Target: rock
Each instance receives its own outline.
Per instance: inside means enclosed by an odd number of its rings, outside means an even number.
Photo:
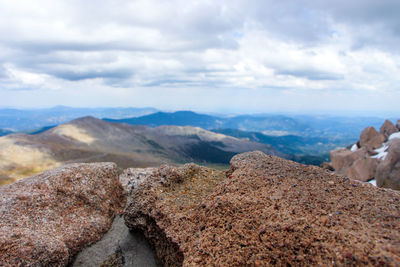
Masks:
[[[138,267],[145,266],[150,267],[157,266],[156,259],[154,252],[149,246],[149,245],[142,235],[138,233],[130,232],[126,225],[125,225],[123,217],[118,215],[116,216],[110,229],[100,241],[86,248],[78,254],[72,266],[77,267],[120,266]]]
[[[126,193],[129,193],[132,189],[137,187],[143,183],[148,176],[154,174],[157,170],[157,168],[129,168],[125,170],[124,170],[122,174],[120,176],[120,181]],[[135,179],[131,179],[131,177],[135,177]]]
[[[362,132],[360,136],[360,147],[362,148],[364,147],[368,149],[368,150],[372,150],[381,147],[383,142],[385,142],[386,138],[383,134],[377,132],[374,127],[366,127]]]
[[[187,165],[180,168],[164,166],[146,178],[141,185],[132,189],[127,198],[131,199],[126,209],[125,222],[130,229],[143,231],[147,239],[155,246],[157,254],[165,266],[233,266],[302,265],[306,266],[329,265],[383,265],[398,266],[400,262],[400,221],[398,217],[400,192],[377,188],[367,183],[360,183],[317,167],[303,165],[258,152],[239,154],[231,160],[231,169],[226,173],[192,165]]]
[[[380,162],[377,168],[376,173],[376,181],[378,186],[381,187],[391,188],[396,190],[400,190],[400,139],[396,139],[389,140],[388,145],[388,153],[385,158],[385,159]]]
[[[368,156],[367,150],[365,147],[354,151],[353,151],[343,148],[338,148],[340,149],[330,151],[331,165],[337,173],[341,174],[345,174],[347,169],[350,168],[355,161],[360,158],[364,158]]]
[[[327,162],[323,162],[321,165],[321,168],[326,169],[330,171],[334,171],[335,170],[331,164]]]
[[[376,169],[378,164],[378,160],[375,158],[365,157],[361,157],[354,161],[354,162],[349,168],[345,170],[345,173],[348,177],[365,182],[366,182],[374,178],[375,176]]]
[[[380,130],[380,134],[383,134],[385,138],[385,140],[387,140],[389,136],[393,133],[397,132],[400,130],[389,120],[385,120],[384,124],[381,126]]]
[[[137,184],[136,180],[142,180],[140,187],[133,187],[128,198],[128,202],[125,214],[125,220],[128,227],[132,230],[137,231],[142,231],[152,246],[156,248],[157,256],[165,266],[180,266],[183,260],[183,254],[177,246],[175,238],[168,235],[164,232],[168,223],[176,232],[185,231],[185,226],[181,224],[186,221],[183,216],[193,211],[193,207],[197,208],[205,196],[212,192],[219,181],[226,180],[225,172],[221,171],[213,170],[192,164],[187,164],[180,168],[168,166],[161,166],[155,173],[149,173],[145,180],[140,176],[130,176],[132,183]],[[149,195],[149,199],[141,194],[148,194],[147,190],[154,193]],[[162,207],[166,210],[159,210],[154,207]],[[167,212],[170,216],[165,216],[163,212]],[[122,181],[127,178],[121,177]],[[129,173],[134,173],[133,169]],[[142,191],[146,187],[146,192]],[[164,217],[167,221],[162,220]]]
[[[353,151],[346,149],[342,148],[330,151],[331,161],[331,165],[336,173],[346,175],[351,178],[365,182],[366,182],[374,178],[377,165],[378,165],[378,160],[375,158],[371,158],[370,154],[364,146],[363,148]]]
[[[397,120],[397,122],[396,126],[399,130],[400,132],[400,120]]]
[[[123,191],[118,179],[118,167],[112,163],[94,163],[92,164],[71,164],[51,171],[47,171],[40,174],[0,188],[0,266],[65,266],[70,263],[74,255],[87,245],[99,240],[110,227],[115,214],[121,212],[124,204]]]

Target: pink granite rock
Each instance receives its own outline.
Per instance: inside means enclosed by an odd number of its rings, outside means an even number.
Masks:
[[[377,132],[374,127],[366,127],[362,132],[360,136],[360,145],[361,147],[365,147],[369,150],[372,150],[381,147],[383,142],[385,141],[385,136],[382,134]]]
[[[400,190],[400,139],[394,139],[388,142],[388,153],[384,159],[379,164],[376,171],[376,179],[378,187],[385,187]]]
[[[314,166],[307,166],[258,152],[236,155],[231,161],[231,169],[227,173],[193,165],[186,165],[180,168],[164,166],[155,172],[136,177],[133,172],[129,179],[141,181],[139,186],[132,188],[128,196],[130,204],[126,207],[125,220],[127,226],[133,230],[143,231],[146,237],[155,247],[157,254],[164,266],[380,266],[400,266],[400,230],[399,209],[400,192],[375,187],[367,183],[357,182]]]
[[[93,164],[72,164],[25,179],[10,185],[0,187],[0,266],[65,266],[71,261],[72,257],[86,245],[99,240],[110,227],[115,214],[119,212],[124,204],[123,191],[119,182],[117,165],[110,163],[95,163]]]
[[[358,180],[366,182],[374,178],[376,170],[378,164],[378,160],[376,158],[364,157],[360,157],[344,172],[347,176],[352,178]]]
[[[386,140],[388,139],[388,138],[391,134],[399,131],[395,125],[389,120],[385,120],[384,124],[382,125],[380,129],[380,133],[384,135]]]
[[[354,152],[350,150],[344,148],[340,148],[340,149],[330,151],[331,163],[332,167],[334,168],[336,172],[341,174],[345,174],[347,169],[350,168],[355,161],[360,158],[364,158],[368,155],[367,150],[366,148],[362,148],[355,151]]]

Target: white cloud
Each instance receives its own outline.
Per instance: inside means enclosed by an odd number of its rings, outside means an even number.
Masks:
[[[230,100],[239,110],[260,111],[293,109],[304,110],[314,107],[321,109],[386,109],[400,112],[400,106],[391,100],[399,96],[400,62],[399,46],[400,6],[396,1],[339,1],[331,2],[311,0],[287,1],[214,1],[152,0],[143,1],[105,0],[93,2],[87,1],[15,1],[5,0],[0,2],[0,89],[2,96],[0,105],[46,106],[59,104],[80,106],[107,105],[153,106],[171,109],[190,108],[218,110]],[[356,106],[346,99],[363,98]],[[42,100],[30,101],[40,96]]]

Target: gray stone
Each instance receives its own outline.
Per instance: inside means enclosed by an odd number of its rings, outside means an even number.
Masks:
[[[117,254],[119,266],[135,266],[139,267],[144,266],[157,266],[157,260],[154,252],[144,238],[142,234],[138,233],[130,232],[128,228],[125,224],[122,216],[116,216],[111,228],[100,241],[84,249],[76,258],[73,265],[75,267],[95,267],[103,265],[110,266],[109,261]],[[110,265],[116,266],[115,263]]]

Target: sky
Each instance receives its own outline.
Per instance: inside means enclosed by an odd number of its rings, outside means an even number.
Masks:
[[[137,1],[111,0],[86,1],[70,0],[0,0],[0,107],[49,107],[59,105],[79,107],[153,107],[166,110],[187,109],[214,112],[297,112],[308,113],[323,112],[332,113],[355,112],[372,114],[380,112],[400,114],[400,0],[337,0],[331,1],[309,0],[220,0],[216,1],[152,0]]]

